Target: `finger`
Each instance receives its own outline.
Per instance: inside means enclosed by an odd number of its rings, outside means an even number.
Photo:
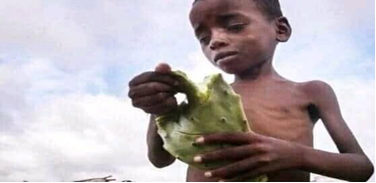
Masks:
[[[151,82],[159,82],[164,83],[171,86],[178,86],[179,84],[178,82],[172,75],[164,73],[152,72],[146,72],[137,76],[130,81],[129,84],[130,87],[146,83]]]
[[[252,144],[250,145],[245,145],[241,146],[229,147],[225,149],[209,152],[201,155],[195,156],[194,161],[197,163],[201,163],[206,162],[204,163],[211,162],[221,160],[241,160],[246,158],[252,156],[265,152],[265,148],[258,144]]]
[[[175,96],[171,93],[164,92],[160,92],[155,94],[147,96],[139,97],[132,100],[132,103],[134,107],[144,107],[156,105],[163,102],[165,100],[170,97],[171,97]]]
[[[133,99],[140,97],[146,97],[144,96],[154,95],[158,93],[163,92],[175,94],[177,93],[175,89],[172,87],[166,84],[157,82],[150,82],[148,83],[142,84],[135,86],[131,88],[128,94],[129,97]]]
[[[211,171],[211,175],[214,177],[231,178],[232,178],[240,174],[242,174],[249,171],[249,170],[258,168],[266,165],[267,163],[264,162],[262,156],[256,156],[247,159],[230,164],[218,169]]]
[[[196,139],[196,143],[199,144],[207,144],[224,143],[236,145],[240,145],[247,144],[253,142],[258,142],[259,139],[253,133],[247,132],[243,132],[245,133],[221,133],[211,134],[205,135]]]
[[[166,63],[161,63],[157,65],[155,69],[155,72],[163,73],[167,73],[171,72],[171,67]]]
[[[165,100],[165,101],[153,106],[145,107],[141,108],[147,113],[159,115],[162,115],[172,111],[176,109],[177,107],[177,102],[175,98],[176,97],[170,97]]]

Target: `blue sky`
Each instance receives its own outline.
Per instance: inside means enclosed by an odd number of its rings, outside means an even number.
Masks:
[[[203,56],[189,24],[188,13],[191,6],[191,0],[142,0],[132,1],[110,0],[84,0],[80,1],[66,0],[55,1],[41,0],[22,1],[18,0],[1,0],[0,5],[0,16],[3,17],[0,26],[0,127],[0,181],[65,181],[112,175],[119,180],[130,179],[136,181],[184,181],[186,165],[178,162],[166,169],[156,169],[147,161],[145,139],[148,116],[138,109],[134,109],[126,95],[128,91],[127,83],[137,74],[153,69],[160,61],[168,62],[173,68],[185,71],[194,81],[201,81],[204,76],[218,72]],[[277,72],[294,81],[323,80],[331,85],[337,94],[344,117],[366,152],[374,163],[375,151],[375,93],[375,2],[370,0],[321,0],[293,1],[281,0],[282,9],[293,27],[293,34],[288,43],[279,44],[274,62]],[[320,122],[315,128],[315,146],[320,149],[336,152],[335,146]],[[225,74],[225,79],[231,82],[232,77]],[[150,172],[149,176],[145,177],[143,172]]]

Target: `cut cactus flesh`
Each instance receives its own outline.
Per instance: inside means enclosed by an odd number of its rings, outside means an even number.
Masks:
[[[211,75],[206,77],[203,83],[197,85],[188,79],[185,73],[178,71],[174,71],[173,75],[178,79],[180,92],[186,94],[188,103],[183,102],[179,105],[177,110],[168,114],[159,116],[155,119],[158,127],[158,133],[161,137],[164,143],[163,147],[171,154],[180,160],[194,167],[205,170],[218,168],[231,163],[231,161],[227,161],[201,164],[193,162],[194,156],[202,153],[229,147],[229,144],[222,144],[198,146],[194,144],[195,139],[204,134],[221,133],[246,132],[250,130],[242,105],[239,95],[235,93],[231,87],[225,82],[220,74]],[[251,179],[250,181],[267,181],[266,175]]]

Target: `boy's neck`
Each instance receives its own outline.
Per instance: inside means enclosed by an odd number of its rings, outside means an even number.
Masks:
[[[268,60],[259,64],[244,71],[243,73],[235,75],[235,79],[234,83],[246,83],[259,81],[260,79],[265,78],[276,76],[278,77],[279,76],[272,65],[272,60]]]

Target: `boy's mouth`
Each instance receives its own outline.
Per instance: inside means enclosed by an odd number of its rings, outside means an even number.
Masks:
[[[223,52],[217,53],[214,57],[214,62],[216,63],[221,59],[223,59],[230,56],[236,55],[238,52],[234,51],[226,51],[228,52]]]

